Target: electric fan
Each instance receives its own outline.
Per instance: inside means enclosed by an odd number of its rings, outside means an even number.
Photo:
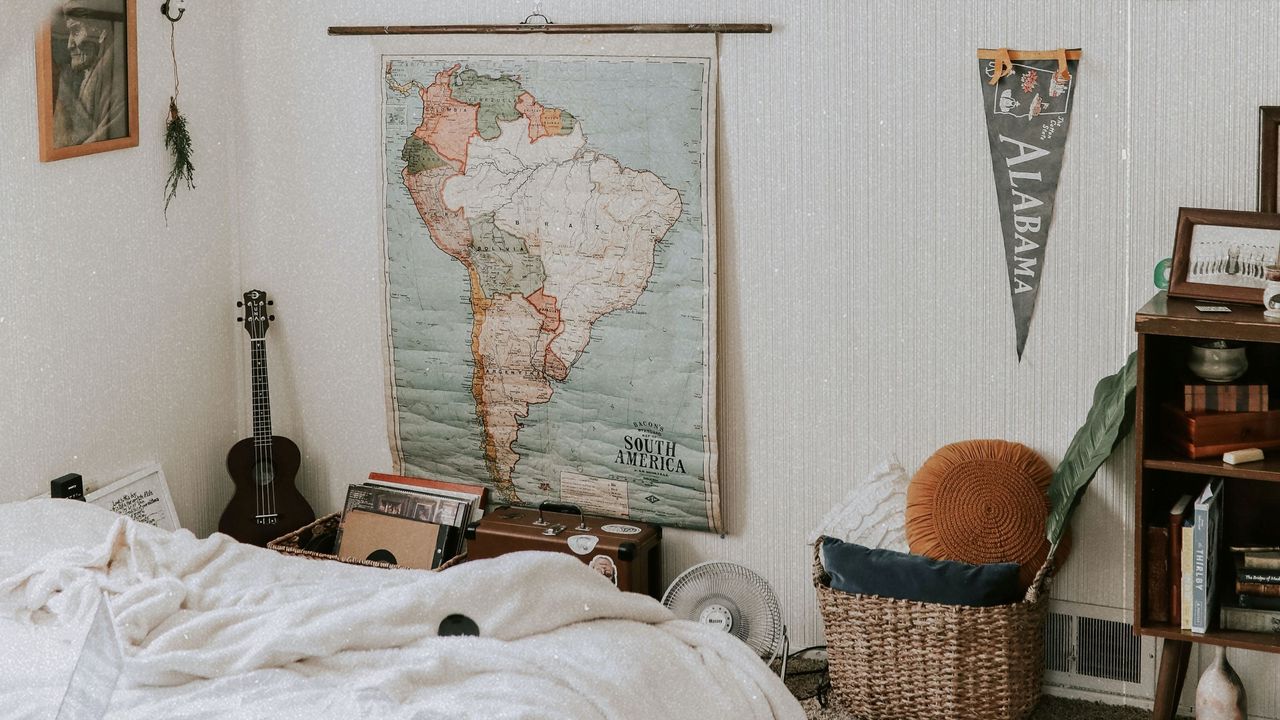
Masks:
[[[789,643],[778,600],[772,589],[762,577],[746,567],[731,562],[713,561],[698,564],[681,573],[666,590],[661,602],[679,618],[704,623],[735,636],[744,642],[770,664],[781,655],[780,675],[785,679]]]

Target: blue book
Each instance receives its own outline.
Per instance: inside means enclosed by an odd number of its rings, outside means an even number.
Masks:
[[[1223,481],[1219,477],[1209,481],[1194,504],[1192,606],[1191,632],[1201,634],[1207,632],[1211,619],[1216,611],[1215,602],[1217,557],[1221,530],[1221,497]]]

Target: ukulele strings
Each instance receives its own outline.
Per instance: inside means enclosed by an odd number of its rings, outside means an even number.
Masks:
[[[252,374],[253,390],[252,394],[253,408],[252,418],[253,426],[254,458],[254,479],[256,502],[255,524],[261,524],[263,520],[265,496],[263,485],[263,449],[260,436],[261,414],[261,352],[263,340],[258,338],[251,339],[253,369]]]
[[[263,427],[263,465],[264,495],[267,515],[276,515],[276,501],[274,483],[274,473],[272,448],[273,444],[270,429],[270,410],[269,387],[267,372],[265,336],[260,343],[261,369],[261,392]]]

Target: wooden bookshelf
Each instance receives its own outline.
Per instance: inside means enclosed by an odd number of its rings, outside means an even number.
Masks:
[[[1168,511],[1181,493],[1197,494],[1211,477],[1224,477],[1222,545],[1280,545],[1280,450],[1267,450],[1265,460],[1241,465],[1226,464],[1218,457],[1190,459],[1168,439],[1161,418],[1163,404],[1182,401],[1183,388],[1188,379],[1187,352],[1195,340],[1225,339],[1245,343],[1251,367],[1243,382],[1265,383],[1280,392],[1280,322],[1265,319],[1261,307],[1174,298],[1160,292],[1138,312],[1134,323],[1138,334],[1138,372],[1135,417],[1136,453],[1134,588],[1134,632],[1164,640],[1153,713],[1156,720],[1173,720],[1193,642],[1261,652],[1280,653],[1280,634],[1243,632],[1218,628],[1215,608],[1208,633],[1194,634],[1172,623],[1148,619],[1146,527],[1168,522]],[[1234,580],[1229,552],[1218,557],[1218,604],[1234,599]],[[1228,305],[1231,313],[1202,313],[1195,305]]]

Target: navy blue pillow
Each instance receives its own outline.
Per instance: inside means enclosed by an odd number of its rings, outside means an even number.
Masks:
[[[822,565],[831,577],[830,587],[846,592],[933,603],[974,606],[996,606],[1020,601],[1024,595],[1019,586],[1019,563],[1001,563],[977,565],[960,562],[935,560],[923,556],[872,548],[824,537],[821,550]]]

